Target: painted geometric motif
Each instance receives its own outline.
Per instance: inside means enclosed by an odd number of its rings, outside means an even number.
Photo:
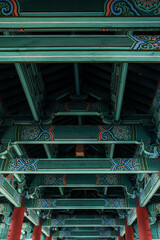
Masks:
[[[38,169],[37,165],[38,163],[38,159],[25,159],[17,158],[15,159],[11,159],[10,162],[9,170],[14,171],[37,171]]]
[[[118,185],[119,181],[119,176],[117,175],[104,174],[106,175],[101,174],[97,175],[99,174],[96,175],[97,179],[96,185]]]
[[[129,35],[129,36],[134,42],[134,43],[131,49],[136,50],[160,50],[160,36],[156,36],[140,35],[136,35],[138,36],[133,35]]]
[[[39,208],[54,208],[56,207],[55,203],[56,205],[56,199],[51,199],[53,200],[49,199],[38,199],[36,202],[36,207]]]
[[[146,15],[153,16],[159,14],[160,14],[160,4],[159,0],[107,0],[105,7],[106,11],[106,16],[148,16]]]
[[[133,171],[137,170],[136,171],[140,170],[140,163],[138,158],[120,159],[122,158],[113,158],[115,159],[111,159],[112,164],[113,168],[112,166],[112,171]]]
[[[65,179],[66,175],[45,175],[44,178],[44,184],[49,185],[66,185],[66,183]]]
[[[105,207],[108,208],[120,208],[125,206],[126,204],[124,199],[105,199]]]
[[[107,130],[104,126],[100,125],[99,127],[101,131],[99,135],[99,140],[102,140],[106,141],[104,140],[119,141],[117,140],[128,141],[133,139],[131,138],[133,138],[131,133],[135,132],[134,131],[134,127],[125,125],[118,125],[114,126],[114,125],[110,127]]]
[[[18,7],[19,9],[17,2],[14,0],[0,0],[0,16],[9,16],[14,15],[12,16],[16,16],[20,15],[18,13]]]
[[[37,141],[53,141],[53,131],[52,131],[54,127],[49,125],[44,127],[40,126],[30,126],[18,127],[17,129],[19,137],[19,140],[26,141],[24,140]]]

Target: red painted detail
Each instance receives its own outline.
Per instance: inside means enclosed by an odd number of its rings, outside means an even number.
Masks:
[[[125,220],[125,239],[128,240],[134,240],[134,234],[132,225],[127,225],[127,220]]]
[[[54,140],[53,137],[53,133],[51,131],[53,130],[54,126],[53,126],[47,131],[49,132],[51,136],[51,140],[53,141]]]
[[[62,179],[64,183],[65,186],[66,184],[66,180],[65,182],[66,175],[64,175]]]
[[[120,231],[119,233],[118,240],[125,240],[123,239],[125,238],[120,236]]]
[[[14,16],[18,16],[19,15],[18,12],[17,5],[15,1],[13,0],[9,0],[12,2],[13,6],[13,12]]]
[[[65,106],[66,112],[69,112],[69,110],[66,102]]]
[[[75,156],[76,158],[81,157],[85,157],[85,151],[84,144],[77,144],[75,147]]]
[[[41,238],[41,233],[42,227],[41,222],[42,222],[40,218],[40,221],[39,226],[34,226],[32,238],[32,240],[40,240]]]
[[[101,136],[104,131],[101,126],[100,124],[99,127],[101,131],[99,134],[99,142],[101,140]]]
[[[100,180],[98,173],[96,176],[97,178],[96,185],[100,184],[99,183],[99,179]]]
[[[52,232],[51,230],[49,238],[47,235],[45,239],[46,240],[52,240]]]
[[[112,2],[116,0],[110,0],[108,4],[107,3],[107,7],[106,16],[109,16],[111,12],[111,4],[114,3]]]
[[[23,199],[22,202],[21,207],[14,207],[13,214],[12,213],[12,218],[9,229],[7,237],[7,240],[19,240],[20,238],[21,232],[24,216],[25,209],[24,206],[25,199]]]
[[[90,107],[90,103],[89,102],[86,110],[87,113]]]
[[[141,240],[152,240],[152,236],[150,227],[148,215],[147,208],[145,207],[140,207],[138,197],[137,199],[137,210],[136,208],[137,216],[137,222],[138,226],[139,238]]]

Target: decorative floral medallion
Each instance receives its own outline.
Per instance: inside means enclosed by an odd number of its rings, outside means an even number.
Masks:
[[[135,0],[135,3],[138,9],[143,11],[147,13],[148,13],[159,8],[160,7],[160,3],[159,0]]]
[[[31,141],[53,141],[53,131],[52,131],[54,127],[52,126],[44,126],[46,127],[38,126],[26,126],[22,127],[18,127],[17,132],[18,130],[19,140],[26,141],[30,140]]]
[[[117,180],[119,180],[119,176],[117,175],[109,175],[111,174],[103,175],[99,174],[99,176],[97,173],[96,177],[97,175],[97,180],[96,185],[117,185],[119,181]]]
[[[107,0],[105,6],[106,12],[106,16],[124,16],[128,17],[133,16],[145,16],[150,15],[148,16],[153,16],[156,14],[160,14],[160,4],[159,0]]]
[[[65,179],[66,175],[45,175],[44,178],[44,184],[53,185],[66,185]]]
[[[134,129],[130,126],[124,125],[120,125],[112,126],[108,128],[107,128],[104,126],[100,125],[99,127],[101,131],[99,135],[99,140],[107,140],[116,141],[121,140],[125,141],[128,140],[132,140],[131,133]]]

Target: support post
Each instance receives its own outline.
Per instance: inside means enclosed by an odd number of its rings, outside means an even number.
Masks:
[[[125,236],[126,240],[134,240],[134,234],[132,225],[127,225],[127,218],[125,221]]]
[[[50,231],[50,236],[46,236],[45,240],[52,240],[52,231]]]
[[[118,240],[124,240],[124,235],[123,237],[121,236],[120,235],[120,231],[119,233]]]
[[[142,240],[152,240],[152,236],[150,227],[148,215],[147,208],[145,207],[140,207],[138,198],[137,201],[137,210],[136,208],[137,214],[137,221],[138,227],[139,239]]]
[[[41,220],[40,218],[40,222],[38,226],[35,225],[34,228],[33,233],[32,240],[40,240],[41,238],[41,231],[42,229]]]
[[[14,207],[14,209],[11,222],[8,233],[7,240],[15,240],[13,239],[17,240],[20,239],[21,232],[24,216],[25,209],[24,206],[25,198],[24,200],[23,198],[21,207]]]

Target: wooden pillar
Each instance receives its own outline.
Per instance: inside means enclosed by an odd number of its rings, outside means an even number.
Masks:
[[[45,240],[52,240],[52,232],[50,232],[50,236],[48,236],[50,237],[46,236]]]
[[[34,226],[32,240],[40,240],[41,238],[41,229],[42,231],[41,218],[40,221],[39,226],[34,225],[36,226]]]
[[[152,236],[150,227],[148,215],[147,208],[145,207],[140,207],[138,198],[137,200],[137,210],[136,208],[137,216],[137,221],[139,237],[139,240],[152,240]]]
[[[120,236],[120,232],[119,235],[118,240],[124,240],[124,236],[122,237]]]
[[[25,209],[24,206],[25,199],[23,199],[22,202],[21,207],[14,207],[14,208],[11,221],[7,237],[7,240],[19,240],[21,235],[21,231],[23,222]]]
[[[128,240],[134,240],[134,234],[132,225],[127,225],[127,218],[125,221],[125,239]]]

